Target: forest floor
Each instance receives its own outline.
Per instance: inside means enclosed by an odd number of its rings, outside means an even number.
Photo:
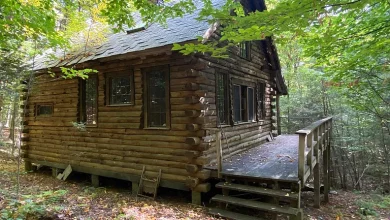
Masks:
[[[65,182],[52,178],[50,169],[42,169],[36,172],[27,173],[22,171],[20,177],[20,200],[14,200],[16,194],[17,176],[17,162],[0,150],[0,219],[43,219],[135,219],[139,220],[148,219],[216,219],[206,214],[206,207],[190,205],[190,194],[174,190],[161,190],[157,201],[143,199],[137,203],[131,193],[129,182],[110,179],[103,179],[103,187],[95,188],[91,186],[87,175],[78,174],[72,176]],[[335,191],[330,196],[330,202],[319,209],[311,207],[313,203],[311,191],[306,193],[303,199],[305,219],[317,219],[321,220],[330,219],[390,219],[390,197],[343,191]]]

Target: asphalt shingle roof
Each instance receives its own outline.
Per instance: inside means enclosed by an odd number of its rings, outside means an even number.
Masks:
[[[70,65],[112,56],[126,54],[132,52],[142,51],[148,49],[155,48],[196,39],[199,36],[203,36],[210,26],[207,21],[200,21],[196,20],[202,6],[201,0],[194,0],[197,9],[191,14],[187,14],[182,17],[167,19],[167,23],[166,27],[159,24],[152,24],[143,30],[128,34],[126,31],[109,35],[107,40],[101,45],[91,49],[91,53],[86,56],[83,52],[82,56],[80,53],[71,55],[66,55],[67,59],[61,61],[61,59],[64,55],[63,51],[55,51],[54,54],[60,59],[50,59],[49,52],[36,58],[33,69],[38,70],[50,67],[57,67]],[[213,0],[214,6],[221,6],[225,0]],[[135,26],[142,26],[139,21]]]

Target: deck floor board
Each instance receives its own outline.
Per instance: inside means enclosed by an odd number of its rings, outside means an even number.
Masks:
[[[252,148],[246,151],[223,160],[222,172],[224,175],[235,176],[240,176],[263,179],[267,179],[289,181],[298,181],[298,135],[280,135],[272,141]],[[216,164],[212,164],[208,169],[216,170]]]

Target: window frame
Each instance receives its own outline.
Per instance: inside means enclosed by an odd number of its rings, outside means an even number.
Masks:
[[[255,88],[250,86],[247,86],[247,112],[248,122],[256,122],[256,100],[255,96],[256,96],[255,92]],[[253,113],[253,118],[251,121],[249,118],[249,112],[250,108],[248,107],[250,107],[249,102],[249,89],[252,89],[252,99],[253,97],[252,101],[253,109],[252,107]]]
[[[34,112],[35,118],[46,117],[52,117],[54,114],[54,103],[50,102],[43,102],[41,103],[35,103],[34,106],[35,110]],[[52,111],[52,113],[50,114],[46,114],[42,115],[38,114],[39,112],[39,107],[41,106],[50,106]]]
[[[143,78],[143,93],[144,99],[143,97],[144,119],[144,124],[143,128],[146,129],[164,130],[168,130],[171,128],[170,95],[170,66],[168,65],[158,65],[160,66],[156,66],[143,68],[141,70]],[[165,75],[165,86],[166,116],[166,126],[164,127],[160,127],[150,126],[148,122],[149,112],[148,107],[149,109],[149,102],[148,104],[149,98],[149,93],[148,88],[149,82],[148,73],[155,70],[157,70],[164,71]]]
[[[238,45],[238,56],[249,61],[251,60],[251,46],[250,42],[246,41],[242,42],[241,41]]]
[[[229,75],[225,73],[217,72],[216,73],[215,87],[216,89],[216,103],[217,121],[217,126],[225,126],[230,125],[230,121],[229,106],[230,102],[228,101],[230,100],[229,95]],[[225,118],[224,118],[226,122],[224,123],[220,123],[219,115],[219,111],[218,107],[219,107],[218,101],[219,103],[218,94],[218,84],[217,75],[221,75],[224,81],[223,85],[224,89],[224,104]]]
[[[233,123],[236,125],[256,122],[256,98],[255,89],[253,86],[240,84],[234,83],[236,84],[233,84],[233,120],[234,118]],[[239,104],[240,108],[239,113],[240,111],[240,120],[237,120],[235,116],[236,116],[235,101],[235,96],[234,92],[237,85],[239,88],[239,99],[240,103]],[[251,121],[249,118],[249,110],[250,108],[248,96],[249,92],[249,89],[252,89],[253,95],[252,94],[253,114],[253,118]],[[243,97],[242,92],[244,88],[246,91],[246,97],[245,95],[246,103],[246,109],[243,108]],[[245,115],[242,115],[244,111]]]
[[[127,106],[131,106],[135,105],[135,92],[134,75],[134,71],[132,70],[128,71],[127,71],[115,73],[106,73],[105,77],[106,83],[105,93],[106,97],[105,101],[106,101],[105,105],[110,107],[110,106],[114,107]],[[123,78],[125,77],[129,77],[130,81],[130,87],[131,91],[130,96],[130,103],[122,104],[111,104],[111,94],[112,88],[111,79],[116,78]]]
[[[233,105],[233,122],[234,124],[238,124],[243,123],[242,119],[241,110],[242,112],[241,108],[242,104],[241,93],[241,85],[237,84],[233,84],[233,101],[232,99]],[[239,88],[238,92],[239,90],[239,102],[240,110],[239,108],[240,116],[240,120],[237,120],[236,117],[235,100],[235,87],[238,87]]]
[[[99,79],[98,74],[93,74],[88,76],[88,79],[84,79],[80,79],[79,86],[80,84],[79,95],[80,93],[79,102],[80,100],[79,109],[79,122],[85,123],[85,126],[88,127],[97,127],[98,125],[98,107],[99,93],[98,89]],[[96,80],[96,124],[87,124],[87,122],[86,117],[87,119],[86,110],[86,86],[87,80],[91,78],[95,78]]]

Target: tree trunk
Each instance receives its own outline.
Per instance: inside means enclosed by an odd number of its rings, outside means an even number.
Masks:
[[[18,107],[18,96],[15,96],[14,100],[13,101],[13,105],[11,121],[10,132],[10,139],[11,139],[13,144],[12,147],[12,155],[14,155],[14,152],[16,148],[17,143],[16,139],[15,126],[17,117]]]

